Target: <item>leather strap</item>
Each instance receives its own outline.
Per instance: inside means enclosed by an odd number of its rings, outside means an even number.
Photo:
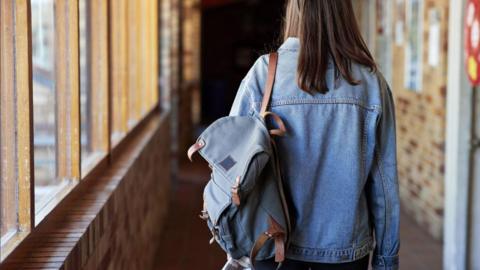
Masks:
[[[275,262],[279,263],[284,261],[285,255],[285,231],[280,224],[275,221],[271,216],[269,220],[271,229],[274,233],[272,235],[274,240],[275,252]]]
[[[269,219],[269,227],[267,231],[258,237],[254,244],[250,253],[250,257],[252,264],[252,268],[254,268],[254,263],[258,253],[268,240],[273,239],[275,248],[275,261],[281,264],[285,258],[285,247],[287,242],[288,244],[287,234],[284,228],[270,216]],[[286,133],[286,128],[284,123],[278,115],[272,112],[267,111],[270,104],[276,73],[278,61],[278,53],[274,52],[269,55],[269,61],[268,72],[260,114],[264,119],[270,116],[277,126],[277,129],[268,130],[272,136],[284,136]],[[282,194],[283,194],[283,184],[278,157],[275,161],[277,169],[276,174],[277,183]],[[290,219],[285,198],[282,196],[282,202],[287,223],[287,232],[290,233]],[[271,140],[276,158],[278,154],[274,140]]]
[[[274,52],[269,54],[269,62],[267,80],[265,86],[264,93],[261,110],[260,113],[262,116],[266,112],[270,103],[272,93],[274,84],[277,67],[278,59],[278,52]]]
[[[258,253],[261,249],[271,237],[266,233],[263,233],[257,238],[251,250],[249,258],[250,258],[252,266],[254,266],[255,260],[258,254]]]
[[[277,146],[274,140],[273,139],[269,140],[271,141],[272,148],[274,152],[274,161],[276,165],[276,176],[277,184],[280,194],[281,201],[283,206],[284,214],[286,219],[287,231],[287,237],[290,235],[291,231],[291,223],[290,214],[288,210],[288,206],[283,185],[283,175],[281,170],[280,163],[278,156],[279,155]],[[287,238],[285,242],[289,245],[289,239]]]
[[[279,128],[269,130],[270,135],[275,136],[284,136],[286,133],[286,128],[284,123],[282,119],[276,114],[272,112],[266,112],[261,115],[265,120],[269,115],[271,117],[277,126]]]
[[[202,148],[205,146],[205,142],[201,139],[200,139],[188,149],[187,155],[190,161],[192,161],[192,156]]]
[[[260,114],[264,119],[269,116],[272,117],[278,128],[269,131],[271,135],[282,136],[286,135],[286,127],[282,119],[276,114],[272,112],[267,111],[270,104],[278,63],[278,52],[274,52],[269,54],[269,61],[268,72]],[[275,161],[277,170],[276,173],[277,184],[281,194],[282,194],[281,198],[285,213],[284,213],[287,220],[287,229],[288,235],[291,231],[291,223],[290,216],[288,212],[287,203],[284,194],[282,175],[280,168],[280,165],[278,157],[279,153],[274,140],[271,137],[271,142],[273,149],[275,153]]]
[[[278,222],[277,223],[270,215],[269,220],[269,226],[268,230],[259,236],[255,242],[252,248],[249,256],[252,263],[253,269],[254,267],[255,260],[261,248],[265,245],[268,240],[273,239],[275,247],[275,262],[280,263],[284,262],[285,256],[285,238],[286,234],[285,231]]]

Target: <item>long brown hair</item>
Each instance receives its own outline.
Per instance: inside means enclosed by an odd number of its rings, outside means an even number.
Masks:
[[[326,82],[326,75],[328,68],[329,57],[331,57],[335,65],[335,78],[339,79],[340,75],[349,83],[355,85],[361,83],[352,76],[352,62],[368,67],[373,71],[376,70],[376,64],[361,35],[354,13],[351,0],[288,0],[286,6],[286,14],[284,24],[284,40],[290,37],[298,37],[300,41],[300,48],[297,75],[299,87],[306,92],[320,92],[324,93],[328,90]]]

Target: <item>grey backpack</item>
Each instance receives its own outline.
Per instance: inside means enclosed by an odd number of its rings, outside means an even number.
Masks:
[[[260,116],[230,116],[219,119],[209,126],[200,136],[197,141],[188,151],[188,155],[191,160],[193,154],[197,152],[208,162],[212,171],[211,178],[204,190],[204,206],[201,216],[206,221],[213,235],[211,242],[216,240],[223,250],[236,260],[248,256],[251,262],[275,257],[275,261],[279,263],[283,262],[290,229],[290,221],[283,186],[275,143],[272,136],[283,136],[285,132],[285,126],[280,118],[268,110],[275,77],[278,53],[271,53],[269,60],[268,76],[265,89]],[[269,129],[266,122],[266,118],[271,118],[276,125],[275,129]]]

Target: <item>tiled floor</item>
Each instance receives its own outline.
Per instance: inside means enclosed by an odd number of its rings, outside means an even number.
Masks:
[[[179,177],[173,187],[174,193],[172,197],[168,219],[163,235],[162,244],[157,257],[158,261],[156,270],[220,270],[226,258],[222,250],[215,244],[209,246],[209,240],[211,235],[204,221],[199,218],[198,216],[202,207],[202,191],[209,174],[209,170],[206,164],[200,164],[196,163],[187,167],[182,167]]]
[[[401,263],[400,270],[442,270],[442,243],[433,239],[407,215],[403,214],[401,218],[401,240],[400,259]]]
[[[202,190],[209,173],[208,167],[200,162],[192,165],[188,164],[182,167],[179,178],[174,186],[174,190],[167,224],[164,231],[161,248],[158,252],[157,270],[220,270],[225,260],[225,256],[217,244],[209,245],[210,234],[205,224],[198,216],[202,206]],[[400,254],[401,260],[401,270],[440,270],[442,263],[442,249],[441,244],[431,238],[407,216],[403,214],[401,228],[402,245]]]

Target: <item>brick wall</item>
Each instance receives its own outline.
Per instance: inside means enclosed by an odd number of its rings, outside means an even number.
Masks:
[[[169,130],[168,119],[164,119],[165,121],[149,140],[128,169],[122,181],[118,186],[112,196],[112,202],[109,206],[108,216],[109,220],[104,228],[104,233],[97,242],[97,248],[93,251],[83,269],[87,270],[100,269],[124,270],[131,269],[154,269],[155,256],[158,249],[160,236],[166,216],[170,190],[170,172],[169,167],[170,161],[169,146]]]
[[[380,0],[392,10],[383,14],[391,14],[390,34],[391,66],[391,86],[395,97],[397,118],[398,160],[400,191],[403,210],[411,215],[437,239],[441,239],[443,228],[444,178],[446,107],[448,16],[448,10],[449,0],[423,0],[423,83],[419,92],[415,92],[405,88],[405,56],[409,29],[405,22],[404,43],[395,44],[395,22],[403,11],[408,0],[404,0],[402,4],[397,5],[397,1],[388,1]],[[440,44],[439,65],[430,67],[428,60],[430,34],[430,13],[433,9],[437,10],[440,16]],[[373,33],[375,42],[374,47],[378,47],[379,41],[389,31],[382,31],[382,33]],[[376,27],[369,28],[378,31],[381,18],[377,18]],[[377,49],[376,53],[378,61],[382,52]],[[358,12],[365,15],[365,6],[363,6],[363,12]],[[368,4],[368,0],[363,0],[364,5]],[[388,73],[385,69],[383,73]]]

